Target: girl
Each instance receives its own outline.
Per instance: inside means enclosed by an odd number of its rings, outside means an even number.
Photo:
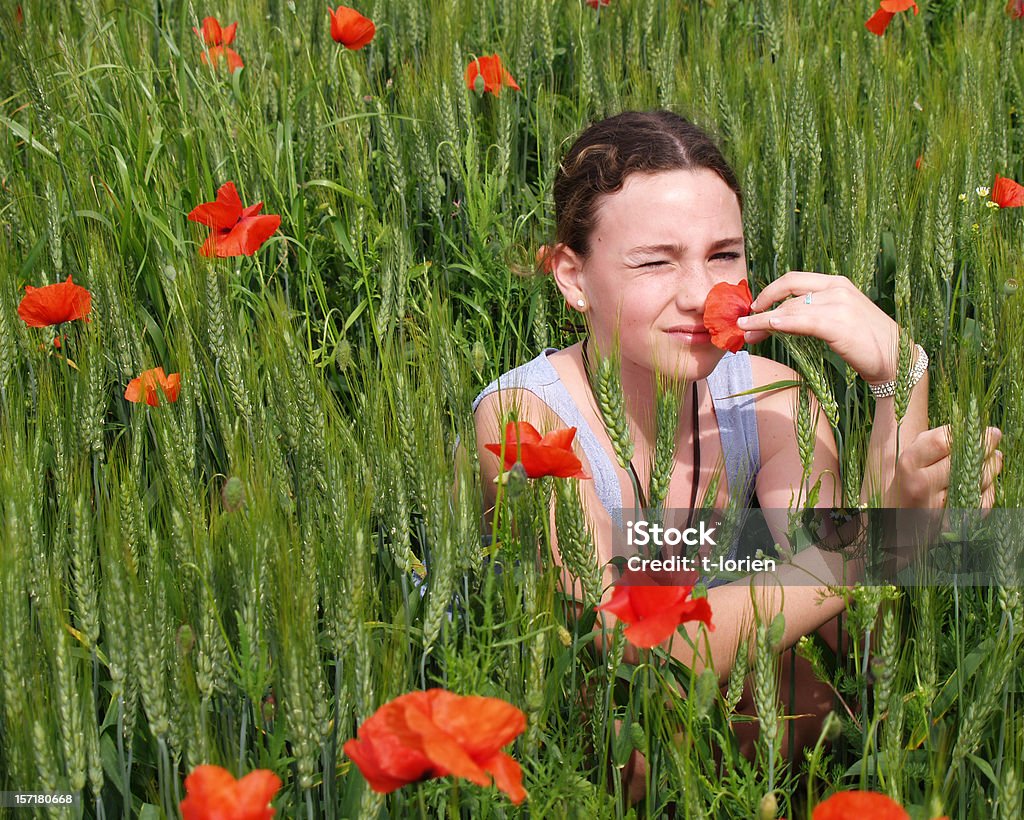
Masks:
[[[546,252],[547,265],[563,297],[587,322],[584,341],[561,351],[549,350],[486,387],[474,405],[487,509],[493,506],[499,461],[483,444],[503,441],[509,408],[541,431],[575,426],[577,452],[592,481],[580,481],[583,505],[592,523],[596,549],[609,584],[613,532],[622,523],[620,509],[645,505],[641,489],[648,486],[656,431],[654,410],[658,377],[685,385],[666,508],[692,508],[711,482],[716,462],[726,465],[713,507],[723,510],[734,493],[745,507],[755,494],[762,510],[786,510],[801,491],[803,471],[796,438],[794,390],[776,390],[735,397],[736,392],[799,376],[787,366],[743,351],[729,354],[713,344],[703,318],[709,290],[718,283],[739,284],[747,279],[740,189],[734,173],[708,134],[671,112],[624,113],[588,127],[566,154],[555,179],[556,241]],[[939,507],[945,504],[950,465],[949,431],[945,428],[927,429],[928,380],[924,350],[917,346],[909,407],[901,423],[899,456],[892,384],[897,378],[898,325],[844,277],[792,270],[766,286],[751,304],[751,315],[739,321],[746,344],[761,341],[771,333],[792,333],[821,339],[871,385],[876,398],[862,498],[881,497],[883,507]],[[779,610],[785,613],[784,648],[841,613],[845,600],[822,586],[822,579],[857,581],[839,554],[811,545],[760,584],[759,618],[771,620]],[[689,666],[711,666],[725,681],[739,644],[754,619],[750,579],[708,589],[716,629],[708,635],[710,656],[698,657],[684,640],[672,641],[672,653]],[[618,464],[591,385],[597,354],[618,348],[625,408],[636,453],[626,470]],[[837,445],[825,416],[819,409],[810,486],[821,478],[818,506],[831,509],[841,505]],[[983,491],[985,509],[994,503],[993,479],[1002,466],[998,429],[988,429]],[[812,703],[790,704],[798,712],[828,710],[832,699],[800,686]],[[768,519],[776,543],[785,544],[784,521]]]

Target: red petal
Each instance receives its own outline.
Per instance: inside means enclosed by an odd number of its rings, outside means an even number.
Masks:
[[[176,402],[180,393],[180,374],[176,373],[167,377],[161,385],[163,391],[168,401],[172,403]]]
[[[484,91],[498,96],[500,92],[502,83],[519,91],[519,87],[511,74],[503,66],[499,56],[495,55],[481,56],[470,63],[465,72],[465,78],[467,86],[470,90],[475,90],[476,77],[482,76],[484,80]]]
[[[918,8],[915,0],[881,0],[880,4],[880,8],[891,13],[898,13],[913,8],[915,15],[918,14]]]
[[[520,710],[511,704],[497,698],[478,696],[462,696],[440,689],[430,690],[433,697],[431,709],[433,722],[454,740],[477,762],[492,755],[520,735],[526,729],[526,715]]]
[[[653,648],[669,638],[675,633],[680,621],[672,611],[666,611],[634,622],[627,625],[624,634],[629,642],[640,648]]]
[[[812,816],[813,820],[860,820],[868,818],[872,820],[909,820],[909,814],[897,803],[886,795],[865,791],[849,791],[836,793],[816,806]]]
[[[276,811],[268,805],[282,785],[280,777],[268,770],[262,769],[252,771],[237,781],[234,790],[234,798],[233,817],[245,818],[245,820],[270,820]]]
[[[752,297],[747,280],[737,284],[719,283],[709,291],[704,312],[704,323],[711,335],[711,342],[721,348],[735,352],[744,345],[743,331],[736,325],[736,319],[749,314]]]
[[[992,189],[991,197],[1001,208],[1018,207],[1024,206],[1024,187],[1013,180],[1009,178],[1002,177],[997,174]]]
[[[235,38],[237,26],[237,21],[229,26],[222,29],[221,40],[220,44],[227,46],[233,42]]]
[[[232,49],[226,46],[223,47],[223,52],[227,60],[229,71],[233,73],[235,71],[244,67],[244,62],[238,53]]]
[[[139,402],[141,400],[142,386],[142,382],[141,378],[137,377],[129,381],[124,394],[124,398],[129,401],[135,403]]]
[[[433,722],[430,716],[421,711],[414,703],[405,704],[406,714],[405,720],[410,730],[417,735],[425,755],[434,765],[450,774],[467,779],[481,786],[488,786],[491,782],[490,778],[460,745],[440,727]]]
[[[334,40],[351,50],[359,50],[366,46],[373,38],[375,34],[375,25],[372,21],[353,9],[340,5],[336,11],[328,9],[331,16],[331,35]]]
[[[179,805],[184,820],[208,820],[216,809],[220,808],[236,783],[235,778],[227,771],[219,766],[207,765],[199,765],[185,779],[186,796]]]
[[[202,25],[202,32],[194,28],[193,31],[198,35],[202,36],[205,44],[209,46],[214,46],[222,44],[222,30],[218,20],[215,17],[210,16],[203,18]]]
[[[382,734],[360,739],[350,739],[343,746],[344,752],[356,765],[373,790],[382,793],[389,793],[408,783],[415,782],[430,771],[430,761],[420,753],[409,749],[396,741],[393,735]],[[364,731],[361,726],[360,735]]]
[[[188,219],[213,228],[232,228],[242,216],[243,210],[241,201],[233,182],[228,181],[219,188],[215,201],[199,205],[189,213]]]
[[[493,775],[495,784],[499,789],[506,793],[511,801],[515,804],[519,804],[526,798],[526,792],[522,785],[522,774],[520,766],[517,761],[507,754],[500,751],[490,758],[481,762],[481,766],[489,773]]]
[[[865,26],[869,31],[878,36],[882,36],[892,19],[894,14],[880,8],[866,21]]]
[[[243,219],[223,237],[218,236],[216,240],[216,256],[221,257],[250,256],[257,252],[262,245],[280,226],[281,219],[279,215],[263,215]]]
[[[627,623],[637,621],[639,617],[634,608],[631,593],[631,587],[616,585],[613,590],[611,599],[594,608],[598,611],[604,611]]]
[[[561,428],[550,432],[544,435],[540,442],[541,446],[565,449],[570,449],[577,430],[574,426],[569,428]]]
[[[709,601],[705,598],[687,600],[678,610],[679,622],[681,623],[698,620],[704,623],[710,631],[714,631],[714,627],[711,621],[712,613]]]
[[[542,440],[539,433],[529,422],[507,422],[505,430],[505,441],[504,445],[505,455],[504,470],[510,469],[519,458],[519,443],[525,444],[538,443]],[[503,447],[501,443],[484,444],[486,449],[500,457]]]
[[[572,451],[559,448],[524,444],[521,453],[521,460],[528,477],[533,478],[548,476],[587,479],[591,477],[583,471],[581,460]]]
[[[81,319],[88,321],[87,317],[91,310],[91,293],[85,288],[74,284],[70,274],[64,282],[37,288],[26,285],[26,292],[18,307],[18,315],[29,327],[43,327]]]

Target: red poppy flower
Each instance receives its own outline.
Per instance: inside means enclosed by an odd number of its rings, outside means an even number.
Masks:
[[[527,720],[524,713],[514,706],[496,698],[458,695],[438,688],[404,694],[383,705],[358,728],[358,739],[349,739],[344,746],[344,753],[353,760],[375,792],[387,793],[425,778],[458,776],[485,787],[493,783],[518,805],[525,797],[519,763],[499,750],[524,731]]]
[[[922,166],[923,162],[923,155],[918,155],[914,163],[915,170],[920,170]]]
[[[478,83],[482,89],[480,93],[489,92],[496,96],[500,94],[501,87],[506,86],[516,90],[521,90],[512,76],[503,66],[500,57],[495,53],[494,55],[478,57],[468,65],[465,74],[466,85],[469,90],[477,90]]]
[[[595,10],[602,6],[606,6],[610,5],[611,0],[586,0],[586,4]]]
[[[237,780],[226,770],[218,766],[200,764],[185,779],[186,796],[179,805],[184,820],[270,820],[276,811],[269,804],[282,785],[280,778],[268,769],[255,770]]]
[[[877,35],[882,36],[895,14],[913,8],[915,16],[920,12],[915,0],[881,0],[879,9],[866,21],[865,26],[868,30]]]
[[[1024,0],[1010,0],[1006,6],[1006,10],[1013,19],[1020,19],[1024,18]]]
[[[517,461],[521,461],[528,477],[535,478],[546,476],[586,479],[592,478],[582,469],[582,463],[572,450],[571,446],[576,432],[576,427],[559,429],[542,436],[529,422],[508,422],[506,426],[504,449],[504,470],[509,470]],[[501,457],[502,448],[500,443],[484,444],[487,450]]]
[[[163,392],[167,400],[172,403],[177,401],[180,390],[180,374],[176,373],[166,376],[162,367],[158,367],[146,371],[130,381],[126,389],[124,396],[126,400],[136,403],[144,400],[146,404],[156,407],[159,402],[157,387]]]
[[[204,51],[201,56],[202,63],[217,66],[225,59],[231,72],[244,67],[244,63],[240,55],[228,46],[234,41],[237,27],[237,22],[223,28],[215,17],[205,17],[202,22],[202,31],[193,27],[193,31],[202,38],[208,50],[210,56]]]
[[[744,344],[744,331],[737,326],[736,321],[741,317],[749,315],[752,296],[747,280],[743,280],[739,284],[720,283],[711,288],[707,297],[704,314],[704,325],[710,333],[712,343],[722,349],[737,352]]]
[[[682,623],[699,620],[713,631],[711,606],[706,598],[690,599],[693,587],[685,584],[651,584],[652,578],[639,572],[628,571],[615,583],[611,600],[596,607],[598,611],[609,612],[627,624],[624,635],[629,642],[640,648],[651,648],[670,638]],[[695,581],[695,573],[684,573],[683,580]]]
[[[991,199],[1002,208],[1019,207],[1024,206],[1024,187],[1011,179],[1002,177],[997,174],[992,187]]]
[[[223,257],[248,256],[254,254],[260,247],[279,227],[281,220],[279,215],[259,215],[263,202],[244,208],[233,182],[226,182],[218,191],[216,201],[199,205],[188,214],[188,219],[210,227],[211,233],[200,250],[201,255]]]
[[[193,27],[193,31],[199,36],[203,38],[204,42],[207,46],[225,46],[229,45],[234,41],[237,27],[237,22],[227,27],[223,27],[215,17],[209,16],[203,19],[202,24],[202,31]]]
[[[81,319],[89,321],[87,317],[91,310],[91,293],[85,288],[74,284],[70,274],[65,282],[37,288],[26,285],[26,292],[20,303],[17,311],[22,320],[30,327],[44,327]]]
[[[375,34],[375,25],[372,21],[355,10],[345,6],[340,6],[335,10],[328,9],[331,19],[331,35],[334,40],[350,50],[359,50],[366,46],[373,38]]]
[[[869,791],[848,791],[836,793],[817,805],[813,811],[812,820],[862,820],[867,817],[873,820],[909,820],[909,814],[897,803],[887,796]]]

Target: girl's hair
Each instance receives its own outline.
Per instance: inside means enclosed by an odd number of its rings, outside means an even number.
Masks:
[[[705,169],[715,172],[736,195],[742,211],[743,199],[736,175],[709,134],[700,127],[672,112],[663,110],[650,112],[625,112],[589,126],[576,140],[559,166],[554,183],[554,197],[556,216],[556,240],[583,257],[588,256],[590,238],[596,222],[598,201],[601,196],[618,192],[630,174],[678,170],[695,171]]]

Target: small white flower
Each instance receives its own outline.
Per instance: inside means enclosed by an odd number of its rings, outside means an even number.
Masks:
[[[993,201],[990,200],[985,203],[986,207],[998,209],[1000,207],[999,204]]]
[[[966,201],[967,197],[967,193],[962,193],[958,195],[958,199],[961,203],[962,202]]]
[[[918,98],[915,98],[912,104],[913,107],[918,111],[923,111],[923,107],[920,102]]]
[[[987,197],[990,193],[990,189],[984,186],[980,186],[976,188],[976,194],[981,198]]]

